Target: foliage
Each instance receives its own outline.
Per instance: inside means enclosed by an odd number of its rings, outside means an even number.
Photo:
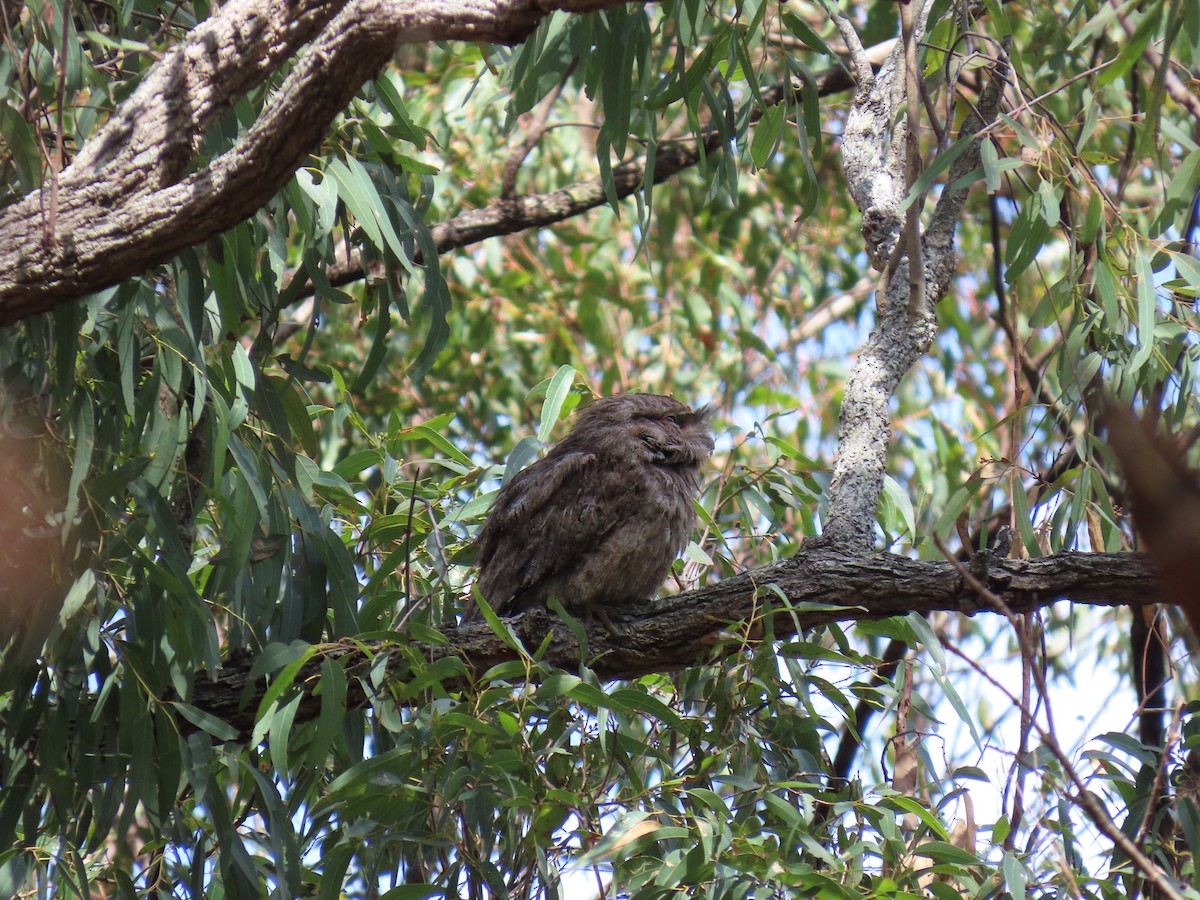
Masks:
[[[816,73],[838,65],[836,30],[819,4],[681,2],[550,17],[517,48],[457,44],[405,48],[355,99],[296,176],[257,216],[131,280],[0,332],[0,467],[11,498],[1,520],[8,645],[0,680],[0,894],[18,896],[576,896],[594,890],[633,897],[904,896],[1127,896],[1135,876],[1110,861],[1052,744],[986,683],[987,670],[1022,671],[1017,639],[990,620],[904,618],[821,630],[790,642],[729,643],[690,669],[602,685],[589,668],[550,670],[533,646],[467,691],[446,688],[466,670],[455,657],[430,664],[410,642],[439,643],[470,580],[468,543],[502,477],[527,462],[587,395],[647,389],[717,406],[718,456],[700,501],[703,529],[677,573],[683,588],[787,556],[819,529],[843,383],[856,347],[873,326],[873,287],[837,153],[849,92],[818,96]],[[1094,405],[1098,387],[1154,414],[1170,434],[1196,435],[1200,266],[1187,243],[1200,169],[1196,126],[1167,83],[1200,67],[1200,6],[1183,0],[1117,6],[1086,0],[1070,8],[988,3],[968,28],[958,6],[936,4],[921,59],[933,106],[960,121],[1005,36],[1016,75],[959,231],[961,270],[940,312],[937,344],[896,396],[891,476],[878,521],[881,546],[936,559],[959,523],[977,546],[1010,521],[1025,552],[1129,548],[1132,536]],[[0,204],[48,183],[179,36],[212,13],[207,3],[66,4],[42,0],[10,14],[0,64]],[[593,213],[438,255],[431,228],[501,197],[508,162],[545,113],[545,126],[515,179],[516,195],[550,193],[716,129],[720,146],[671,179]],[[1167,870],[1186,882],[1199,838],[1191,796],[1146,810],[1156,755],[1121,733],[1066,748],[1088,789]],[[1050,688],[1068,692],[1077,659],[1128,660],[1115,614],[1058,606],[1039,624]],[[248,741],[189,697],[244,652],[270,684]],[[918,790],[890,787],[895,747],[869,714],[903,703],[915,732],[969,735],[917,743]],[[200,154],[217,155],[254,122],[280,71],[206,136]],[[965,797],[1009,790],[973,845],[960,839]],[[892,6],[866,3],[851,12],[867,46],[898,34]],[[832,776],[835,748],[869,721],[862,767],[847,781]],[[873,676],[892,637],[916,649],[913,678]],[[958,145],[929,133],[923,145],[933,188]],[[299,672],[321,659],[316,707],[306,708]],[[771,85],[801,85],[787,105],[759,105]],[[370,667],[345,667],[333,650],[369,647]],[[1009,776],[979,766],[981,747],[998,746]],[[383,677],[395,657],[412,665],[404,684]],[[1156,825],[1164,817],[1179,823],[1182,850]],[[1195,745],[1191,708],[1177,730]],[[361,264],[365,278],[329,278]],[[1115,699],[1133,716],[1132,690]]]

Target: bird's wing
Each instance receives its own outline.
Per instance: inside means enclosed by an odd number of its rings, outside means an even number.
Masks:
[[[523,593],[535,590],[544,577],[576,567],[581,557],[593,551],[610,532],[636,513],[645,491],[640,479],[612,460],[603,459],[585,450],[548,456],[519,474],[500,494],[477,541],[481,571],[480,589],[496,610],[504,613],[520,607],[512,602]]]

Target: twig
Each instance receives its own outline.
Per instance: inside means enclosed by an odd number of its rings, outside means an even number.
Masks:
[[[412,548],[411,544],[417,489],[420,472],[420,467],[415,467],[413,475],[412,488],[409,499],[408,518],[406,524],[404,538],[406,548],[403,575],[408,613],[411,613],[414,602],[414,594],[411,567]]]
[[[1180,724],[1185,704],[1179,703],[1175,707],[1169,728],[1168,735],[1161,752],[1155,776],[1147,801],[1145,810],[1134,839],[1139,846],[1146,837],[1155,814],[1160,810],[1159,798],[1162,794],[1166,780],[1167,766],[1172,748],[1180,739]]]
[[[515,197],[517,176],[524,161],[540,141],[545,132],[549,114],[561,95],[568,80],[578,64],[578,56],[569,65],[557,84],[542,101],[539,109],[532,119],[524,141],[514,149],[505,164],[502,177],[500,196],[503,200]]]
[[[1163,85],[1174,101],[1189,112],[1200,123],[1200,98],[1175,73],[1170,66],[1164,66],[1164,57],[1150,42],[1143,48],[1142,55],[1155,71],[1163,71]],[[1121,5],[1114,0],[1110,0],[1110,6],[1119,11],[1116,19],[1129,36],[1133,38],[1137,27],[1129,20],[1128,16],[1120,14]]]
[[[1132,864],[1161,892],[1161,896],[1170,900],[1183,900],[1182,895],[1176,891],[1161,868],[1142,851],[1132,839],[1125,835],[1091,793],[1056,739],[1050,705],[1045,705],[1046,725],[1042,725],[1022,701],[1014,696],[976,661],[957,649],[948,640],[942,639],[943,646],[964,661],[994,687],[1003,693],[1022,713],[1037,731],[1043,743],[1057,759],[1064,773],[1075,787],[1078,794],[1067,796],[1113,844],[1128,856]],[[1006,602],[982,583],[965,567],[955,559],[949,558],[964,583],[1015,625],[1016,616]],[[1016,629],[1023,656],[1034,654],[1028,636],[1022,629]],[[1040,694],[1044,697],[1048,694],[1042,672],[1035,666],[1032,671]]]
[[[833,22],[843,40],[849,57],[851,72],[859,94],[870,91],[874,84],[874,73],[868,57],[857,31],[847,17],[838,8],[831,8],[829,4],[822,0],[822,5]]]
[[[908,259],[909,309],[911,317],[917,318],[927,302],[921,235],[921,213],[923,206],[920,198],[912,196],[922,169],[919,142],[921,99],[923,92],[923,81],[918,63],[913,6],[919,0],[900,0],[902,39],[905,68],[906,122],[905,148],[906,158],[906,191],[908,199],[904,231],[901,242]]]

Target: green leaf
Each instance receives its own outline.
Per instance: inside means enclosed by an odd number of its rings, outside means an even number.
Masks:
[[[914,636],[924,645],[924,649],[933,657],[933,661],[941,670],[945,671],[946,663],[940,639],[933,629],[925,616],[915,611],[911,611],[904,616],[911,628]]]
[[[184,718],[197,727],[221,741],[231,741],[239,739],[237,730],[212,714],[181,701],[176,701],[170,705]]]
[[[919,198],[927,194],[943,173],[948,171],[953,162],[977,140],[977,136],[972,135],[959,138],[944,151],[938,154],[931,166],[922,172],[900,205],[898,212],[904,213],[909,206]]]
[[[467,466],[473,466],[472,460],[458,448],[447,438],[439,432],[434,430],[427,425],[422,424],[415,426],[412,430],[412,434],[427,441],[448,457]]]
[[[372,339],[371,346],[363,365],[353,383],[351,390],[357,393],[365,391],[372,383],[387,357],[390,343],[388,337],[391,331],[391,306],[389,300],[389,293],[385,290],[377,290],[375,293],[376,313],[372,320]]]
[[[418,697],[431,687],[436,686],[440,689],[442,682],[463,679],[469,677],[469,671],[464,661],[459,656],[444,656],[434,661],[409,680],[400,692],[403,699]]]
[[[713,67],[713,60],[722,53],[726,43],[723,39],[707,43],[696,56],[692,64],[686,67],[683,77],[679,78],[678,69],[672,71],[672,77],[664,80],[647,99],[645,105],[648,110],[662,109],[685,98],[693,95],[700,84],[710,73]]]
[[[632,117],[632,103],[634,96],[632,77],[633,63],[640,42],[634,37],[641,34],[641,29],[634,27],[637,18],[643,15],[640,10],[616,5],[605,10],[600,19],[607,25],[608,34],[596,47],[602,71],[602,99],[606,130],[614,154],[619,158],[624,154]]]
[[[681,736],[685,735],[689,729],[677,712],[658,699],[643,691],[631,688],[621,688],[608,695],[609,703],[614,704],[609,708],[640,712],[663,723]]]
[[[943,695],[960,720],[964,724],[977,748],[982,752],[984,748],[982,735],[952,679],[946,674],[944,660],[940,663],[941,669],[931,672],[942,690]]]
[[[1154,337],[1157,307],[1157,291],[1155,279],[1146,256],[1140,253],[1135,260],[1137,271],[1136,277],[1137,297],[1137,340],[1136,349],[1129,365],[1129,375],[1136,374],[1149,359],[1155,348]]]
[[[337,181],[332,178],[324,178],[324,173],[312,168],[300,168],[295,174],[296,183],[307,197],[312,200],[317,214],[313,220],[313,238],[321,238],[331,233],[337,220],[338,202]],[[309,252],[306,256],[306,267],[311,260],[310,278],[314,269],[319,268],[316,263],[317,258],[315,253]],[[316,181],[316,175],[322,175],[322,181]],[[324,284],[329,285],[326,278]]]
[[[995,145],[991,139],[985,136],[982,140],[980,145],[981,157],[981,163],[985,178],[988,194],[994,194],[1000,190],[1001,184],[1001,172],[998,166],[998,156]]]
[[[84,570],[82,574],[73,582],[63,602],[58,618],[60,627],[65,627],[80,609],[91,594],[96,585],[95,572],[90,568]]]
[[[250,491],[257,506],[259,516],[262,521],[269,520],[267,493],[259,478],[258,465],[250,451],[245,445],[238,434],[231,434],[229,440],[229,449],[237,463],[241,478]]]
[[[1025,900],[1027,878],[1025,868],[1017,857],[1010,852],[1006,851],[1001,864],[1001,869],[1003,873],[1005,884],[1013,900]]]
[[[251,679],[257,679],[281,669],[290,664],[310,658],[314,651],[313,647],[305,642],[297,640],[287,644],[276,642],[268,643],[257,656],[251,668]]]
[[[231,358],[237,383],[248,392],[252,392],[255,388],[257,379],[255,369],[244,346],[239,343],[234,343],[232,350]]]
[[[290,742],[295,717],[303,696],[298,693],[285,704],[273,707],[262,721],[256,724],[256,733],[262,724],[269,724],[268,733],[268,745],[270,749],[273,767],[281,773],[291,773]]]
[[[918,848],[918,852],[939,864],[960,865],[979,865],[980,861],[978,857],[944,840],[922,842]]]
[[[922,803],[911,797],[893,794],[882,799],[881,806],[916,816],[927,829],[943,841],[949,841],[949,835],[941,821]],[[927,852],[926,848],[932,844],[937,845],[939,841],[921,842],[920,849],[922,855],[934,856],[937,850],[933,853]],[[971,857],[970,861],[978,861]],[[968,860],[959,860],[965,862]]]
[[[1200,183],[1200,148],[1193,148],[1176,168],[1167,187],[1163,213],[1155,224],[1156,230],[1166,230],[1172,223],[1168,221],[1161,221],[1163,217],[1184,214],[1184,223],[1191,214],[1192,205],[1195,200],[1197,188]],[[1184,227],[1182,222],[1180,228]]]
[[[898,512],[903,523],[903,534],[908,534],[915,542],[916,536],[916,515],[911,500],[906,492],[891,476],[885,475],[884,488],[885,495],[891,502],[894,508]]]
[[[956,522],[967,508],[972,499],[979,491],[983,485],[982,480],[977,475],[973,475],[968,480],[967,484],[955,491],[946,504],[933,526],[932,532],[945,544],[955,527]]]
[[[755,127],[750,149],[751,160],[756,168],[764,168],[774,154],[779,144],[787,118],[787,109],[785,105],[779,104],[766,109]]]
[[[1040,213],[1042,208],[1040,204],[1030,200],[1023,205],[1010,231],[1010,237],[1005,249],[1007,268],[1006,279],[1010,284],[1014,284],[1019,275],[1038,257],[1050,235],[1050,230],[1045,218]]]
[[[405,884],[390,889],[381,895],[380,900],[425,900],[432,897],[447,897],[452,895],[444,889],[429,885],[417,884]]]
[[[1107,321],[1108,327],[1115,329],[1124,329],[1126,322],[1126,318],[1123,314],[1117,279],[1107,259],[1101,255],[1095,270],[1096,291],[1099,296]]]
[[[1098,239],[1103,213],[1103,200],[1098,191],[1091,191],[1088,196],[1088,203],[1084,221],[1080,228],[1079,239],[1083,244],[1094,244]]]
[[[562,365],[551,379],[546,392],[546,400],[542,408],[541,422],[537,436],[539,441],[545,444],[549,440],[553,427],[558,421],[565,401],[571,390],[577,374],[575,369],[568,365]]]
[[[476,586],[471,597],[492,630],[509,648],[517,652],[524,658],[527,654],[519,639],[515,634],[497,615],[491,606],[481,594]]]
[[[581,705],[593,709],[605,709],[625,715],[632,714],[634,710],[623,701],[591,684],[584,682],[573,687],[567,692],[570,697]]]
[[[650,812],[643,810],[629,810],[621,813],[618,819],[597,843],[580,857],[576,864],[581,868],[592,865],[615,854],[618,849],[625,845],[639,833],[655,833],[659,830],[657,824],[649,822],[642,826],[650,816]]]
[[[286,666],[272,682],[259,703],[255,719],[256,723],[254,741],[260,741],[265,734],[270,724],[269,716],[273,715],[272,708],[292,686],[297,675],[304,666],[316,653],[316,648],[309,646],[305,652]]]
[[[405,106],[398,85],[399,73],[392,71],[385,71],[375,80],[374,85],[380,100],[393,117],[391,131],[402,140],[406,140],[422,151],[426,149],[428,132],[414,123]]]
[[[1099,71],[1094,83],[1094,89],[1098,90],[1125,76],[1142,56],[1145,49],[1158,30],[1161,19],[1162,7],[1149,7],[1135,29],[1133,34],[1114,45],[1119,51],[1116,60]]]
[[[1033,530],[1028,507],[1028,500],[1024,488],[1018,484],[1012,495],[1014,517],[1025,551],[1030,558],[1037,558],[1042,555],[1040,545]]]
[[[375,774],[385,774],[403,764],[405,757],[412,752],[410,748],[400,747],[372,756],[349,767],[329,783],[322,798],[315,804],[314,811],[319,812],[327,807],[334,806],[341,793],[360,795],[368,788]]]
[[[326,173],[333,178],[338,187],[338,195],[375,246],[381,249],[387,248],[397,261],[408,260],[408,255],[401,241],[384,209],[382,201],[366,170],[358,160],[348,156],[345,160],[334,158],[327,164]]]
[[[94,410],[91,397],[88,393],[82,391],[77,395],[78,405],[74,429],[75,450],[67,496],[67,503],[63,524],[63,540],[76,527],[80,496],[84,481],[90,473],[95,438],[94,425]]]
[[[827,56],[835,56],[834,52],[820,35],[802,18],[786,8],[781,11],[781,18],[784,24],[791,33],[810,48]]]

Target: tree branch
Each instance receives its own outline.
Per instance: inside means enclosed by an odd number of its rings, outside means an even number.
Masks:
[[[555,191],[509,198],[502,196],[475,210],[471,210],[430,226],[430,233],[440,254],[491,238],[555,224],[610,203],[603,179],[597,177],[569,185]],[[723,152],[729,147],[719,130],[714,129],[693,140],[670,141],[659,145],[651,175],[653,185],[663,183],[715,153]],[[615,197],[624,199],[641,190],[646,182],[646,159],[642,157],[614,167],[612,171]],[[326,275],[331,287],[341,287],[371,275],[383,275],[382,263],[373,262],[379,271],[368,271],[359,252],[354,251],[345,262],[326,267]],[[818,96],[823,97],[843,91],[852,86],[842,66],[835,66],[817,75],[815,87]],[[762,91],[762,103],[750,111],[749,124],[757,123],[765,109],[784,101],[792,90],[790,85],[776,83]],[[297,302],[313,295],[313,285],[308,284],[292,295]],[[419,249],[414,252],[412,261],[419,266],[424,261]],[[304,270],[296,270],[288,278],[305,276]],[[285,280],[281,293],[289,290],[290,280]]]
[[[906,127],[896,114],[904,94],[903,43],[899,45],[865,91],[861,84],[847,120],[843,159],[849,189],[863,216],[863,233],[873,266],[885,273],[877,293],[878,326],[867,341],[847,380],[839,422],[838,451],[829,493],[829,510],[822,539],[865,551],[873,540],[877,505],[882,489],[890,436],[889,404],[903,376],[929,348],[936,334],[935,304],[947,293],[956,264],[952,240],[967,191],[962,178],[978,165],[981,131],[997,114],[1007,72],[1006,60],[1000,61],[977,109],[964,125],[963,133],[971,143],[950,166],[948,179],[921,245],[925,278],[909,279],[909,249],[899,241],[905,218],[900,209],[908,192],[907,154],[917,152],[916,143],[906,140]],[[920,43],[930,5],[924,4],[912,25],[912,44]],[[923,291],[924,297],[911,297],[912,289]],[[914,218],[910,231],[919,225]]]
[[[126,279],[246,219],[287,181],[361,85],[383,68],[399,44],[443,39],[519,43],[548,14],[558,9],[581,12],[618,5],[622,0],[420,0],[398,4],[379,0],[301,0],[286,4],[262,0],[234,0],[190,32],[152,68],[140,86],[51,185],[35,191],[0,211],[0,326],[6,325]],[[252,127],[228,151],[190,171],[205,133],[243,97],[299,51],[296,63]]]
[[[379,33],[399,29],[398,14],[373,28],[362,12],[376,4],[307,0],[280,14],[275,4],[243,0],[225,5],[218,15],[200,24],[149,73],[141,86],[86,145],[56,183],[62,195],[53,200],[54,226],[48,236],[47,188],[0,212],[0,324],[11,324],[139,273],[249,217],[288,180],[362,82],[385,64],[397,42],[448,38],[472,26],[448,20],[419,34],[415,25],[389,43]],[[430,227],[440,253],[495,237],[554,224],[610,202],[598,177],[543,194],[500,199]],[[182,180],[207,130],[310,40],[314,42],[254,127],[235,148]],[[726,146],[715,131],[696,140],[662,145],[656,157],[652,179],[659,184]],[[631,161],[612,170],[618,199],[641,190],[646,176],[644,159]],[[332,287],[344,286],[368,275],[358,253],[326,272]],[[844,65],[837,65],[816,76],[817,96],[828,96],[852,86]],[[498,0],[485,6],[493,11],[493,40],[501,41],[500,11],[509,11],[515,29],[522,3]],[[543,3],[541,7],[581,10],[616,5],[616,0]],[[762,92],[766,107],[784,101],[791,87],[780,83]],[[859,53],[858,67],[868,75],[882,52],[879,46]],[[414,9],[410,4],[408,19],[432,18],[440,5],[428,0]],[[762,108],[754,109],[750,122],[762,117]],[[307,284],[295,298],[312,295]],[[343,23],[357,17],[356,30]]]
[[[628,679],[702,663],[751,643],[784,638],[817,625],[944,610],[991,611],[949,562],[914,560],[890,554],[851,554],[816,546],[790,558],[651,605],[648,610],[624,621],[623,633],[615,635],[600,627],[588,629],[588,664],[601,680]],[[1154,604],[1162,600],[1150,562],[1141,555],[1064,553],[1038,559],[1015,560],[978,555],[987,566],[974,566],[972,575],[1016,612],[1027,612],[1063,599],[1101,606]],[[318,715],[321,699],[314,693],[324,659],[336,659],[351,676],[366,674],[377,653],[394,650],[387,668],[388,681],[402,700],[407,699],[407,684],[422,690],[431,665],[437,665],[439,689],[463,690],[492,667],[522,658],[484,623],[443,628],[446,644],[359,642],[324,645],[294,679],[303,696],[295,719],[298,723]],[[252,732],[256,710],[267,688],[265,680],[251,678],[252,656],[244,653],[228,661],[213,682],[197,676],[189,702],[223,720],[245,738]],[[506,620],[527,648],[545,647],[538,661],[546,667],[569,670],[580,665],[579,647],[570,630],[550,613],[540,609]],[[349,706],[361,706],[368,701],[360,680],[353,678]],[[538,677],[538,663],[531,663],[531,677]]]

